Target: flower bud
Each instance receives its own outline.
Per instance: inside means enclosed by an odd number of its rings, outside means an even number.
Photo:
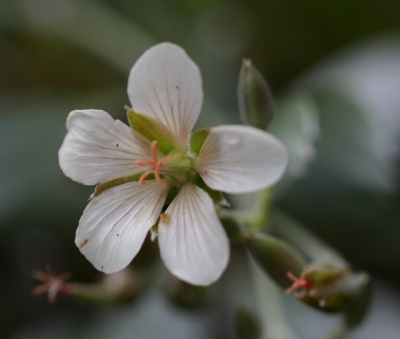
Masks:
[[[292,293],[295,298],[311,306],[323,311],[330,312],[342,311],[349,317],[349,322],[355,322],[362,317],[366,309],[369,292],[369,277],[364,273],[354,273],[348,266],[332,262],[317,262],[305,268],[298,279],[291,273],[287,274],[293,282],[292,286],[287,289],[287,293]],[[352,316],[355,320],[350,320]]]
[[[236,310],[235,315],[235,331],[238,339],[261,339],[261,326],[258,320],[252,311],[245,307],[241,306]]]
[[[250,252],[261,267],[277,284],[284,288],[289,287],[290,283],[287,277],[287,272],[297,272],[297,274],[301,272],[304,266],[304,260],[300,254],[291,246],[283,241],[275,237],[258,232],[253,233],[248,231],[245,237],[245,244],[250,251]]]
[[[246,124],[265,130],[266,130],[274,115],[275,107],[272,95],[265,80],[261,74],[253,65],[250,59],[244,59],[242,65],[239,76],[237,93],[238,95],[239,109],[242,121]]]

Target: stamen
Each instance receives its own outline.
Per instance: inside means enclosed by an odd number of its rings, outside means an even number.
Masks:
[[[146,171],[140,176],[139,181],[140,185],[145,185],[146,183],[145,179],[151,174],[154,173],[156,181],[163,187],[167,186],[167,183],[162,179],[160,175],[161,169],[166,160],[171,159],[171,155],[165,156],[159,159],[157,156],[157,151],[158,141],[154,140],[151,144],[151,152],[153,160],[136,160],[136,164],[140,166],[151,166],[152,168]]]
[[[287,271],[287,275],[289,279],[293,281],[293,283],[290,287],[286,289],[286,294],[289,294],[299,289],[307,289],[311,287],[313,282],[305,278],[308,272],[308,269],[305,269],[298,278],[292,273]]]
[[[36,279],[43,283],[39,285],[32,290],[32,294],[36,296],[46,293],[48,294],[48,299],[51,304],[55,303],[56,299],[58,293],[62,293],[67,294],[69,289],[66,280],[70,278],[71,274],[68,272],[63,273],[63,274],[56,276],[49,264],[46,268],[46,273],[39,271],[34,271],[32,275]]]

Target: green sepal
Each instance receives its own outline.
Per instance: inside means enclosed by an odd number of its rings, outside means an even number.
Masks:
[[[348,273],[348,268],[327,263],[323,263],[316,265],[311,265],[308,269],[306,276],[306,278],[312,280],[314,288],[322,288],[329,285],[347,275]]]
[[[292,284],[291,280],[286,276],[288,272],[298,275],[302,272],[305,262],[301,255],[289,244],[275,237],[259,232],[248,231],[245,235],[244,240],[246,246],[260,266],[277,284],[286,289]]]
[[[138,133],[151,142],[157,139],[158,143],[158,148],[162,153],[167,154],[174,148],[172,141],[161,132],[156,123],[149,118],[132,110],[133,109],[128,108],[127,111],[128,120],[131,128]]]
[[[242,65],[239,76],[238,87],[237,91],[239,107],[241,118],[244,123],[261,129],[266,130],[274,115],[275,107],[273,98],[267,83],[262,75],[253,65],[250,59],[244,59]]]
[[[139,179],[142,173],[139,173],[134,175],[130,176],[123,177],[111,180],[107,182],[98,184],[95,189],[95,192],[93,193],[93,197],[100,195],[102,192],[110,188],[121,185],[122,184],[135,181],[139,181]],[[154,179],[154,175],[150,174],[146,179],[150,180]]]
[[[201,129],[193,132],[191,136],[190,143],[190,148],[191,152],[197,155],[198,155],[210,131],[209,127],[204,129]]]
[[[173,186],[169,189],[164,205],[165,210],[172,202],[178,194],[179,192],[180,187],[176,186]]]

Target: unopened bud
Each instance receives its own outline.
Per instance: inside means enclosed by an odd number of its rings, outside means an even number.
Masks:
[[[291,272],[295,274],[300,274],[304,266],[304,260],[300,254],[289,244],[275,237],[259,232],[248,232],[245,236],[245,243],[250,252],[261,267],[277,284],[284,288],[288,288],[290,285],[290,281],[287,277],[287,272]]]
[[[269,88],[263,76],[253,65],[251,59],[244,59],[242,65],[239,76],[238,87],[237,91],[238,97],[239,109],[242,121],[246,124],[265,130],[266,130],[273,117],[275,109],[274,101]]]
[[[365,301],[366,293],[366,287],[369,282],[368,276],[364,273],[355,273],[347,266],[342,264],[322,262],[318,262],[306,267],[298,278],[289,272],[287,277],[293,281],[292,285],[287,289],[287,293],[292,293],[295,298],[311,306],[323,311],[330,312],[335,312],[340,311],[358,318],[363,314],[360,309],[364,312],[368,302],[361,302],[361,298]]]

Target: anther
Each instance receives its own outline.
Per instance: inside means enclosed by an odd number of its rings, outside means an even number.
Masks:
[[[154,140],[151,144],[151,152],[153,160],[136,160],[136,164],[140,166],[151,166],[150,170],[147,170],[140,176],[139,181],[140,185],[145,185],[146,183],[145,179],[151,174],[155,173],[154,174],[156,181],[163,187],[167,186],[167,183],[161,178],[160,174],[162,167],[167,160],[170,159],[171,155],[165,156],[159,159],[157,156],[157,151],[158,141]]]
[[[36,279],[43,283],[39,285],[32,290],[32,294],[36,296],[46,293],[48,294],[48,299],[51,304],[55,303],[56,299],[58,293],[62,293],[67,294],[69,289],[67,284],[65,281],[71,277],[71,273],[67,272],[57,276],[53,271],[53,270],[49,264],[46,268],[46,272],[38,271],[34,271],[32,275]]]

